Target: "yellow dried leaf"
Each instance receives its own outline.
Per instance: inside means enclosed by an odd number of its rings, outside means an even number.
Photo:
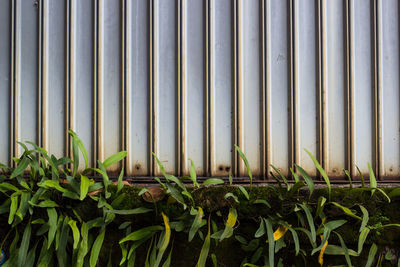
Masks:
[[[168,246],[170,240],[171,232],[170,226],[169,224],[169,220],[167,216],[162,212],[162,215],[165,227],[165,233],[164,238],[162,244],[160,248],[160,251],[165,251]]]
[[[162,212],[162,215],[165,227],[167,231],[171,229],[170,228],[168,217]]]
[[[226,225],[231,227],[233,228],[235,226],[237,218],[237,216],[236,212],[235,212],[231,209],[228,215],[228,219],[227,220]]]
[[[289,228],[284,227],[286,226],[280,225],[276,231],[274,233],[274,241],[276,241],[280,239],[284,236],[288,229]]]
[[[328,242],[327,240],[321,249],[319,256],[318,261],[321,266],[323,265],[323,255],[326,248],[328,244]],[[322,235],[320,236],[321,240],[323,240],[323,236]]]

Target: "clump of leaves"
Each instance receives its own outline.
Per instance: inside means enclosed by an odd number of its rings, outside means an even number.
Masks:
[[[295,171],[291,169],[294,180],[294,184],[282,174],[278,168],[271,166],[278,175],[272,173],[279,183],[280,187],[271,186],[280,200],[290,199],[292,204],[278,211],[265,199],[253,199],[253,177],[247,158],[239,147],[234,146],[246,166],[251,190],[237,184],[238,190],[225,193],[224,199],[228,206],[208,212],[194,197],[195,191],[226,184],[223,179],[210,178],[200,183],[197,178],[194,163],[191,159],[190,176],[178,177],[167,173],[159,158],[153,153],[164,178],[154,178],[165,192],[165,201],[161,204],[153,201],[154,209],[147,206],[141,206],[130,209],[117,209],[126,197],[123,188],[124,169],[117,178],[117,190],[110,190],[111,181],[106,169],[122,160],[128,155],[126,151],[116,153],[102,162],[98,161],[96,167],[89,167],[87,151],[77,134],[70,130],[72,157],[57,158],[32,142],[20,143],[24,150],[23,156],[14,159],[17,167],[13,168],[0,164],[0,169],[10,172],[8,176],[1,175],[0,190],[5,200],[0,206],[0,213],[5,215],[10,229],[3,239],[0,248],[6,250],[9,257],[3,266],[97,266],[104,242],[110,237],[111,229],[119,234],[118,248],[121,256],[119,266],[134,266],[138,248],[143,247],[147,250],[144,266],[171,266],[174,254],[174,234],[185,233],[189,243],[198,238],[203,242],[198,252],[197,266],[218,265],[218,256],[213,249],[226,239],[237,240],[248,257],[243,259],[242,266],[272,266],[285,264],[286,259],[281,257],[283,250],[297,259],[304,260],[317,253],[319,264],[324,265],[324,255],[341,255],[348,266],[352,265],[352,257],[358,257],[362,252],[370,232],[392,227],[400,227],[398,224],[378,224],[371,222],[367,209],[359,204],[348,207],[339,202],[331,201],[331,188],[329,178],[313,155],[307,151],[328,186],[328,197],[320,196],[316,204],[311,201],[315,183],[304,169],[297,165]],[[265,216],[254,218],[260,226],[252,235],[239,235],[241,219],[238,207],[244,204],[258,208],[263,207],[268,211]],[[348,248],[339,230],[349,222],[360,226],[357,251]],[[87,219],[78,209],[79,204],[86,201],[94,203],[97,208],[94,218]],[[378,187],[373,171],[369,165],[370,187],[362,190],[381,193],[390,202],[390,197]],[[147,225],[137,225],[132,222],[143,214],[154,212],[154,222]],[[326,209],[334,207],[343,211],[344,218],[335,219],[325,215]],[[368,266],[373,263],[375,255],[381,255],[374,243],[369,250]],[[303,198],[299,190],[307,185],[310,198]],[[308,244],[300,243],[300,236],[306,236]],[[149,189],[143,188],[138,195],[149,193]],[[339,241],[339,246],[331,242],[332,236]],[[177,206],[172,214],[168,208],[172,205]],[[233,185],[233,177],[229,175],[229,185]],[[389,196],[400,195],[395,189]],[[186,184],[184,180],[191,180],[191,185]],[[101,180],[92,179],[96,174]],[[346,173],[351,183],[350,174]],[[84,161],[80,163],[81,155]]]

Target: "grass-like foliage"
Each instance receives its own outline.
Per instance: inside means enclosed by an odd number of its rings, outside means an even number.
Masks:
[[[146,266],[172,266],[174,259],[180,257],[179,251],[174,251],[174,237],[178,234],[187,234],[187,242],[201,242],[200,250],[191,252],[197,255],[196,263],[188,262],[186,266],[219,266],[219,255],[215,252],[219,245],[228,239],[244,249],[246,255],[237,266],[282,266],[288,262],[306,262],[315,255],[320,265],[324,264],[324,255],[339,255],[345,264],[351,267],[353,258],[361,255],[369,235],[384,228],[400,226],[396,224],[371,224],[368,209],[359,204],[348,206],[331,199],[331,188],[329,178],[313,155],[307,151],[327,184],[328,194],[319,196],[317,204],[310,198],[315,191],[313,180],[303,168],[296,166],[297,171],[291,170],[296,183],[291,182],[276,167],[272,167],[278,175],[272,174],[282,186],[271,186],[271,189],[280,201],[290,200],[291,205],[279,209],[253,192],[253,178],[248,161],[239,147],[235,146],[246,167],[250,180],[250,188],[233,184],[233,178],[229,178],[230,189],[220,201],[225,205],[211,208],[198,199],[198,194],[216,186],[225,185],[224,179],[210,178],[201,183],[197,178],[194,163],[191,159],[190,176],[176,177],[166,172],[160,160],[154,155],[164,178],[153,178],[159,183],[158,194],[149,188],[144,188],[138,193],[153,204],[136,205],[133,209],[121,209],[121,204],[127,196],[124,191],[123,169],[115,183],[118,187],[111,187],[112,182],[107,172],[108,167],[121,161],[128,155],[126,151],[119,152],[102,162],[98,161],[96,167],[90,167],[86,149],[76,133],[69,131],[73,150],[72,157],[57,158],[32,142],[20,143],[24,150],[21,158],[15,158],[15,169],[1,164],[0,169],[4,174],[0,176],[1,205],[0,212],[8,226],[0,246],[8,256],[4,267],[15,266],[104,266],[113,266],[112,256],[106,256],[107,262],[98,263],[103,253],[121,256],[118,260],[120,266],[134,266],[140,257],[136,252],[141,249],[147,253],[139,264]],[[263,216],[253,219],[258,226],[257,230],[245,235],[240,226],[241,214],[238,207],[245,207],[266,211]],[[358,246],[355,250],[346,245],[339,229],[349,224],[359,226]],[[370,165],[370,187],[361,189],[383,195],[390,202],[390,197],[378,187]],[[379,248],[374,243],[370,248],[367,265],[371,265]],[[88,217],[80,208],[84,202],[97,209]],[[342,218],[335,218],[325,212],[333,207],[342,211]],[[137,223],[143,216],[153,214],[153,223],[142,224]],[[106,240],[115,240],[109,248],[104,247]],[[304,197],[303,188],[308,188],[309,197]],[[399,191],[393,190],[391,197],[400,195]],[[83,156],[84,164],[80,164],[80,156]],[[292,255],[284,259],[282,255]],[[345,172],[351,182],[350,174]],[[330,243],[332,239],[340,242]],[[102,177],[96,180],[92,177]]]

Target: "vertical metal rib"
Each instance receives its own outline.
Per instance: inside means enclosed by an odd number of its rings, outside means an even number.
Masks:
[[[149,1],[150,19],[150,34],[149,38],[150,52],[150,87],[149,100],[150,104],[149,107],[150,137],[149,143],[150,145],[149,150],[150,176],[158,175],[159,169],[155,160],[151,152],[158,154],[157,137],[157,117],[158,95],[158,31],[158,1],[156,0]]]
[[[98,58],[97,60],[98,51],[98,47],[97,49],[98,43],[98,0],[93,0],[93,96],[92,94],[93,100],[93,115],[92,120],[93,126],[92,133],[93,139],[92,137],[93,159],[93,163],[96,167],[97,157],[97,145],[98,141],[97,130],[97,88],[98,84],[97,79],[97,66]]]
[[[127,151],[126,142],[127,133],[126,124],[126,106],[127,108],[126,89],[125,85],[126,83],[126,67],[125,69],[126,61],[125,63],[126,57],[125,58],[126,49],[125,51],[126,43],[126,0],[121,0],[121,71],[121,100],[120,98],[121,104],[121,129],[122,127],[121,136],[121,149]],[[127,158],[126,156],[122,162],[122,168],[126,168],[126,164]]]
[[[44,149],[48,150],[48,141],[49,119],[49,109],[48,105],[49,105],[48,99],[49,95],[48,84],[48,51],[49,33],[48,29],[49,25],[49,4],[48,0],[44,0],[40,3],[42,3],[42,34],[41,39],[42,37],[41,62],[41,72],[42,70],[41,77],[41,86],[42,84],[41,91],[41,120],[40,118],[41,124],[41,140],[40,144]]]
[[[355,163],[354,144],[354,107],[354,15],[353,0],[346,0],[346,55],[346,106],[347,122],[346,145],[346,167],[350,172],[352,176],[354,175]]]
[[[206,44],[206,90],[205,94],[206,102],[206,157],[206,172],[208,176],[214,176],[216,172],[215,165],[215,139],[214,124],[215,120],[214,107],[214,49],[213,45],[214,41],[214,0],[206,0]]]
[[[11,157],[20,157],[20,153],[18,145],[16,142],[20,140],[20,98],[21,60],[21,0],[11,1],[11,28],[12,26],[11,35],[11,79],[10,106],[11,110],[10,127],[10,151],[12,156],[10,157],[10,166],[16,166]]]
[[[178,108],[177,116],[178,126],[178,138],[177,142],[178,150],[178,175],[187,175],[186,135],[186,0],[178,0],[178,38],[177,42],[178,46],[177,52],[178,64],[177,78],[178,82],[177,90]]]
[[[95,42],[96,50],[96,63],[95,67],[97,72],[96,75],[96,87],[94,88],[95,92],[94,91],[96,105],[95,114],[96,126],[95,137],[97,138],[96,147],[97,155],[96,153],[97,160],[102,162],[104,159],[104,0],[98,0],[96,8],[97,8],[96,25],[97,31],[96,35],[97,39]]]
[[[71,129],[75,131],[75,66],[75,51],[76,43],[75,45],[76,35],[76,0],[69,0],[67,3],[67,29],[66,60],[66,126],[67,130]],[[66,150],[68,155],[72,156],[72,144],[69,137],[68,133],[66,133]]]
[[[294,169],[295,164],[298,164],[300,156],[299,153],[299,101],[298,76],[298,5],[297,0],[290,0],[289,7],[289,13],[290,43],[289,48],[290,46],[290,164],[289,162],[290,167]]]
[[[382,74],[382,9],[382,0],[373,1],[373,17],[374,45],[374,117],[375,147],[375,172],[379,179],[383,179],[384,172],[383,161],[382,143],[383,139],[382,119],[383,109],[382,111],[383,105]]]
[[[131,1],[127,0],[123,0],[123,33],[122,31],[123,40],[122,44],[123,44],[122,56],[123,70],[122,74],[123,76],[123,91],[122,95],[123,99],[123,115],[124,117],[122,121],[123,125],[123,150],[129,151],[131,147],[132,143],[131,134],[131,120],[132,108],[130,103],[132,96],[131,67],[131,51],[132,26],[131,22],[132,18],[131,7]],[[128,176],[132,175],[133,169],[133,154],[129,152],[125,160],[125,169]]]
[[[43,6],[45,1],[40,1],[38,4],[38,59],[38,63],[37,70],[38,68],[38,73],[37,96],[38,94],[37,101],[37,108],[38,106],[37,113],[37,141],[36,143],[40,146],[42,146],[42,103],[43,99],[42,90],[42,71],[43,73],[42,67],[43,59],[42,57],[43,51]]]
[[[328,140],[327,117],[327,88],[326,84],[327,80],[327,69],[326,64],[327,60],[326,53],[326,4],[325,0],[317,0],[318,28],[318,133],[319,145],[318,152],[319,160],[322,166],[326,170],[328,167]]]
[[[234,128],[234,139],[236,144],[244,151],[243,130],[243,86],[243,48],[242,41],[243,37],[242,30],[242,20],[243,4],[242,0],[236,0],[234,8],[234,28],[235,26],[234,35],[234,78],[235,82],[234,91],[234,121],[235,119]],[[240,176],[244,176],[244,164],[242,160],[241,161],[239,155],[235,150],[234,155],[234,169],[236,173],[233,175]]]
[[[271,13],[270,0],[263,0],[262,3],[262,61],[262,92],[261,94],[262,108],[262,174],[264,179],[268,179],[268,170],[271,163],[271,114],[270,110],[271,106],[271,77],[270,73],[271,69],[271,22],[270,24]]]

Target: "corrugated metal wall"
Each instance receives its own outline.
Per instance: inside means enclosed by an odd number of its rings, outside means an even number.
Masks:
[[[298,163],[315,176],[316,172],[303,147],[317,156],[332,177],[341,177],[343,167],[356,174],[355,164],[367,175],[367,162],[371,163],[380,177],[400,177],[400,72],[399,5],[397,0],[122,0],[0,0],[0,162],[7,162],[22,153],[14,141],[35,141],[58,157],[70,153],[70,144],[65,130],[73,128],[83,140],[91,156],[91,164],[121,150],[129,151],[125,166],[128,176],[153,176],[159,172],[150,152],[155,151],[169,172],[179,175],[188,173],[189,158],[193,158],[200,176],[226,176],[231,169],[236,176],[245,175],[245,168],[233,149],[233,143],[243,148],[255,175],[264,177],[271,162],[288,174],[288,168]],[[116,171],[122,166],[114,166],[109,170]]]

